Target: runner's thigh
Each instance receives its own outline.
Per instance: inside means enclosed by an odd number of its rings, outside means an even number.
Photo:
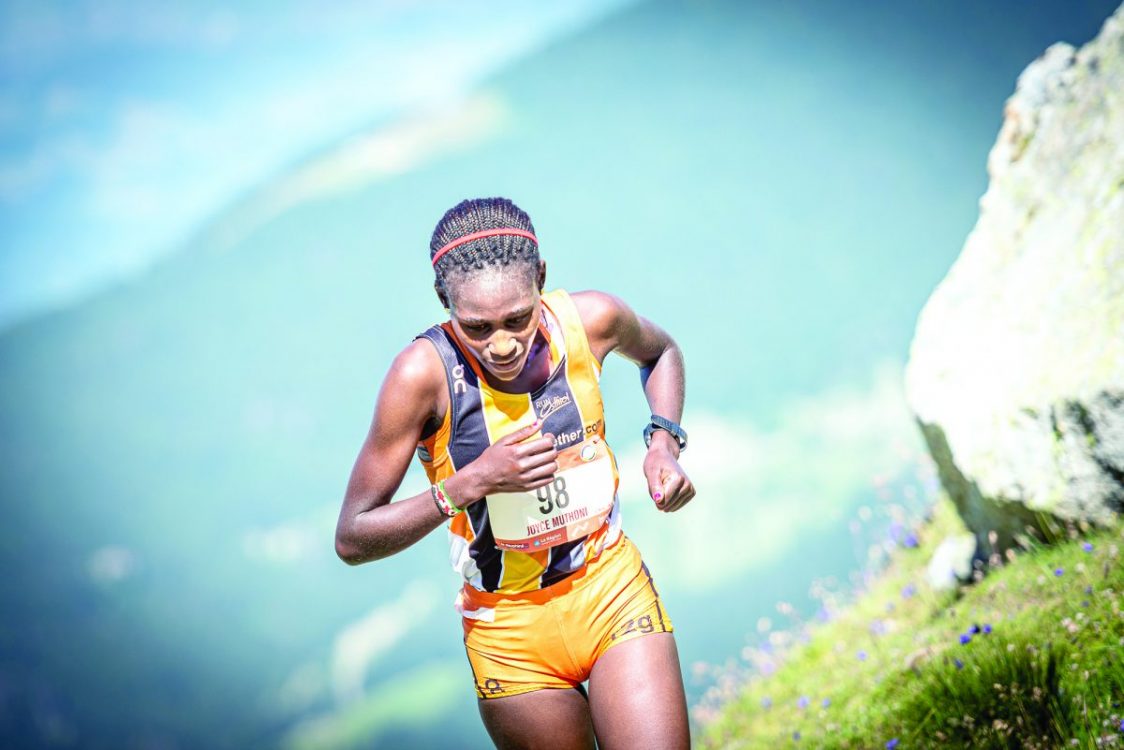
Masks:
[[[591,714],[599,746],[603,750],[633,748],[686,750],[690,745],[686,703],[675,640],[671,633],[653,633],[614,645],[599,658],[592,671],[589,688]]]
[[[593,750],[595,743],[588,701],[577,689],[543,689],[507,697],[483,699],[478,701],[481,718],[492,740],[500,750],[555,748],[559,750]]]

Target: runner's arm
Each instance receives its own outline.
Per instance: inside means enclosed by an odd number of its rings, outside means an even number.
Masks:
[[[387,557],[409,547],[448,519],[436,506],[429,489],[397,502],[390,502],[407,470],[425,423],[435,412],[438,390],[444,387],[444,376],[438,356],[429,343],[419,340],[414,342],[395,359],[381,388],[371,426],[352,470],[337,525],[335,543],[337,555],[348,564],[354,565]],[[445,483],[449,494],[456,497],[457,481],[454,476]]]
[[[642,384],[651,412],[676,422],[681,422],[685,393],[685,369],[681,351],[670,335],[654,323],[638,315],[625,302],[614,296],[600,291],[584,291],[572,295],[594,354],[601,362],[613,350],[638,365]],[[650,492],[660,510],[675,511],[687,503],[696,494],[693,485],[678,465],[679,447],[673,436],[664,430],[655,430],[644,466]]]
[[[407,548],[448,519],[437,507],[429,489],[403,500],[391,502],[408,468],[426,421],[436,415],[440,396],[447,388],[443,365],[431,344],[418,339],[396,358],[380,391],[372,424],[353,468],[337,524],[335,547],[340,558],[352,565],[384,558]],[[494,492],[532,490],[550,483],[558,467],[552,434],[533,438],[540,426],[537,421],[499,439],[474,460],[445,480],[444,486],[450,499],[461,508]],[[440,407],[442,417],[447,407]]]

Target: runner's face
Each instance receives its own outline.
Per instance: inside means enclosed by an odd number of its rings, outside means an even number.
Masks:
[[[449,296],[451,321],[460,341],[472,352],[492,376],[501,381],[510,381],[518,377],[526,364],[541,317],[541,303],[537,287],[522,274],[486,269],[473,274],[457,283]]]

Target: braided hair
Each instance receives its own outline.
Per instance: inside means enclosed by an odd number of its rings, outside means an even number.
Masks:
[[[512,271],[526,275],[530,283],[536,283],[540,262],[538,247],[531,239],[516,235],[497,235],[475,239],[453,248],[441,257],[434,268],[436,278],[435,285],[440,296],[448,306],[450,282],[458,283],[470,274],[490,268],[511,267]],[[430,259],[447,244],[461,237],[483,230],[499,228],[515,228],[534,233],[533,225],[528,215],[507,198],[494,197],[463,200],[445,213],[433,232],[430,245]]]

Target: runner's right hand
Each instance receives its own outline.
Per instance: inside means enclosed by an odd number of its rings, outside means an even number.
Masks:
[[[531,439],[541,426],[541,422],[537,421],[499,439],[463,470],[472,474],[473,486],[480,497],[501,492],[515,492],[533,490],[551,483],[558,469],[557,452],[554,446],[554,436],[548,432],[539,438]]]

